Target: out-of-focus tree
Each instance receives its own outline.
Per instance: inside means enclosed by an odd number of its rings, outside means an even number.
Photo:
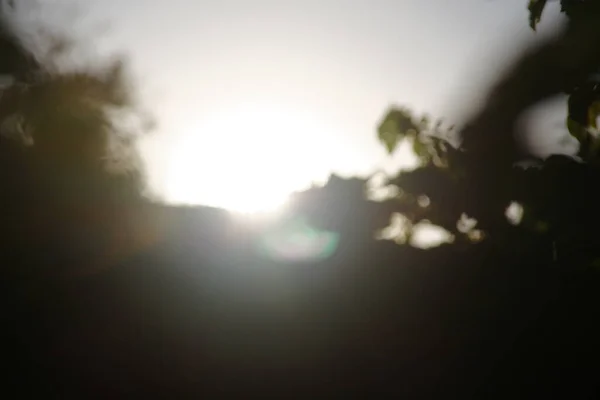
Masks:
[[[406,108],[393,107],[388,110],[378,128],[379,139],[391,154],[402,141],[409,141],[420,160],[420,165],[412,171],[404,171],[389,178],[387,183],[397,189],[398,195],[388,200],[395,203],[395,211],[403,214],[413,223],[426,220],[443,227],[459,237],[464,234],[478,242],[483,235],[508,243],[514,228],[505,215],[507,207],[517,201],[524,209],[521,227],[541,233],[556,258],[572,261],[575,254],[589,262],[594,258],[594,230],[599,222],[594,206],[600,199],[593,188],[592,180],[599,176],[598,165],[599,156],[596,123],[600,108],[600,83],[597,72],[600,68],[600,8],[596,1],[561,1],[562,10],[570,21],[562,32],[534,48],[526,50],[494,87],[481,109],[457,130],[445,127],[441,121],[433,122],[427,117],[419,117]],[[567,128],[579,143],[579,151],[575,157],[554,155],[542,161],[532,155],[517,122],[520,116],[532,106],[561,92],[569,95]],[[540,20],[546,1],[530,1],[530,25],[534,29]],[[465,217],[474,218],[477,225],[465,229]]]
[[[1,29],[2,72],[5,83],[1,89],[0,112],[2,146],[0,151],[18,154],[23,167],[32,171],[30,177],[37,176],[40,181],[31,186],[36,188],[47,187],[52,191],[60,186],[62,196],[91,194],[96,190],[108,190],[118,178],[124,181],[122,189],[130,190],[137,195],[142,186],[142,170],[135,146],[135,139],[151,128],[151,121],[141,109],[123,59],[118,58],[101,65],[90,65],[85,68],[64,66],[57,61],[77,44],[68,38],[48,31],[42,39],[49,43],[45,48],[44,54],[36,53],[23,42],[11,27],[10,18],[11,2],[4,2]],[[104,179],[112,182],[102,187]],[[10,173],[4,167],[3,173]]]
[[[68,242],[61,232],[89,243],[93,242],[92,238],[84,238],[83,229],[90,224],[100,225],[119,218],[107,210],[134,208],[143,197],[144,181],[142,164],[136,148],[137,139],[152,128],[151,120],[137,99],[123,58],[118,57],[107,62],[73,66],[62,62],[63,56],[80,44],[59,33],[43,26],[38,37],[24,39],[15,21],[20,8],[5,0],[0,11],[0,72],[2,76],[0,91],[0,205],[3,209],[2,228],[3,249],[18,249],[17,243],[34,242],[36,238],[46,241],[54,237],[58,241]],[[52,248],[56,243],[51,240],[47,244]],[[36,40],[43,41],[43,45],[36,46]]]

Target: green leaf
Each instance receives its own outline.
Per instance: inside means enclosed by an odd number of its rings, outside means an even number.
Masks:
[[[531,29],[536,30],[536,25],[540,22],[543,11],[548,0],[530,0],[528,7],[529,13],[529,20]]]
[[[378,127],[378,138],[384,145],[389,153],[392,153],[403,138],[414,135],[420,131],[419,127],[413,120],[411,112],[408,110],[400,108],[392,108],[387,113]]]
[[[387,151],[391,154],[395,149],[400,139],[397,125],[394,120],[389,119],[384,121],[379,127],[378,132],[379,139],[385,146]]]
[[[412,144],[413,144],[413,150],[418,157],[423,158],[421,159],[426,158],[430,155],[429,148],[419,137],[415,137]]]

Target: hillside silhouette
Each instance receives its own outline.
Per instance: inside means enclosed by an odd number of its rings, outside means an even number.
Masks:
[[[585,15],[567,0],[563,7],[570,20],[563,32],[516,57],[513,67],[498,79],[481,109],[457,128],[447,128],[400,107],[390,107],[379,125],[378,136],[391,153],[402,140],[410,140],[421,160],[420,168],[386,177],[385,184],[397,188],[398,194],[376,202],[368,196],[370,179],[332,177],[324,186],[293,194],[288,208],[277,221],[247,225],[228,212],[216,208],[166,205],[144,195],[144,177],[134,143],[146,130],[123,131],[114,118],[125,114],[147,118],[136,100],[125,63],[119,60],[86,69],[64,70],[33,53],[11,27],[12,2],[4,2],[0,31],[0,72],[8,79],[0,95],[0,265],[2,269],[3,384],[6,392],[25,398],[240,398],[244,397],[331,398],[343,395],[370,398],[534,398],[552,395],[568,398],[593,398],[598,391],[600,277],[596,180],[599,173],[594,135],[597,88],[588,78],[599,67],[597,15],[592,7]],[[581,145],[577,156],[554,155],[544,160],[533,157],[515,129],[515,121],[530,106],[563,91],[570,95],[568,129]],[[416,226],[424,221],[446,228],[454,240],[428,250],[409,245]],[[397,212],[405,216],[404,232],[397,241],[375,239]],[[504,214],[511,202],[519,202],[525,210],[520,224],[511,223]],[[478,220],[476,227],[458,229],[462,215]],[[530,4],[533,22],[541,17],[540,5]],[[55,51],[69,45],[57,37]],[[528,168],[517,163],[528,159]]]

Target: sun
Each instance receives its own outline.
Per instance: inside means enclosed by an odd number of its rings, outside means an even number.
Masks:
[[[315,178],[315,171],[322,167],[322,157],[313,149],[311,137],[326,137],[323,127],[307,116],[278,106],[268,105],[247,105],[215,114],[197,123],[173,145],[169,158],[166,185],[166,198],[171,203],[198,204],[220,207],[239,214],[250,214],[275,213],[285,207],[288,197],[292,192],[310,184]]]

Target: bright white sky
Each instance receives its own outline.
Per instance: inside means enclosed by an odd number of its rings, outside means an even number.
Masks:
[[[403,158],[391,164],[375,137],[376,123],[390,103],[395,102],[439,116],[455,117],[476,105],[486,81],[502,67],[516,49],[551,31],[558,14],[557,6],[552,3],[537,35],[528,28],[526,0],[182,0],[161,1],[139,0],[45,0],[49,3],[79,4],[83,16],[73,29],[90,33],[91,43],[104,50],[118,50],[128,55],[140,82],[145,99],[158,117],[160,130],[142,146],[154,190],[171,199],[231,207],[240,187],[246,188],[248,202],[277,202],[283,193],[324,178],[332,171],[344,174],[361,174],[407,161]],[[99,24],[108,24],[109,30],[98,38],[92,33]]]

